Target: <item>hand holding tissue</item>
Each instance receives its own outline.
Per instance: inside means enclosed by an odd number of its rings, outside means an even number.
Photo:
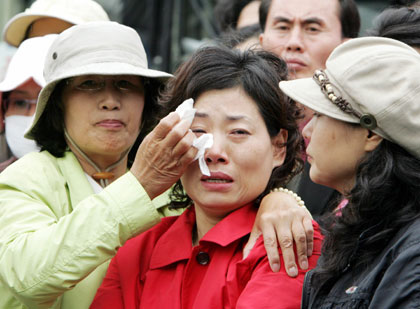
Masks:
[[[198,149],[198,152],[194,159],[195,160],[199,159],[199,164],[200,170],[203,175],[210,176],[210,172],[208,167],[206,164],[204,156],[206,149],[212,147],[213,143],[213,135],[209,133],[207,134],[202,134],[199,138],[195,138],[193,142],[193,146]],[[177,107],[176,111],[182,120],[186,120],[190,122],[190,126],[195,116],[196,109],[193,108],[194,101],[191,97],[190,99],[185,100],[182,104]]]

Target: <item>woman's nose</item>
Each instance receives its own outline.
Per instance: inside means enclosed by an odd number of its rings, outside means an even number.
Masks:
[[[100,101],[99,108],[105,110],[117,110],[121,108],[121,96],[119,92],[114,88],[112,84],[110,86],[109,84],[105,86],[100,95]]]
[[[228,158],[226,150],[226,145],[224,141],[220,138],[213,136],[213,143],[212,147],[207,150],[204,157],[207,163],[228,163]]]
[[[302,135],[307,142],[311,141],[310,140],[313,128],[314,117],[312,117],[310,121],[304,126],[302,131]]]

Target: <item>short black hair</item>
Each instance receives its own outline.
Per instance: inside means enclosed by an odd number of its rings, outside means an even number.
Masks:
[[[237,22],[241,12],[245,6],[254,1],[260,1],[258,0],[219,0],[216,4],[214,10],[214,15],[217,28],[221,32],[225,32],[231,29],[236,29],[237,25]]]
[[[400,7],[398,8],[390,8],[385,10],[375,18],[373,28],[367,31],[367,35],[383,37],[394,39],[402,42],[413,47],[420,47],[420,7]]]
[[[219,43],[229,48],[234,48],[238,46],[240,44],[253,37],[254,37],[258,38],[260,33],[261,33],[261,29],[259,23],[258,23],[246,26],[239,29],[232,29],[227,31],[223,33],[219,39],[218,38]]]
[[[353,0],[338,0],[340,7],[339,18],[341,23],[342,29],[342,38],[354,38],[358,37],[360,29],[360,15],[357,6],[356,2]],[[259,11],[259,20],[262,31],[264,31],[266,25],[267,17],[271,4],[272,0],[262,0]]]
[[[248,49],[243,51],[236,49],[230,49],[224,46],[203,47],[196,52],[176,70],[174,78],[170,79],[165,90],[162,94],[159,103],[163,108],[163,116],[174,110],[185,100],[191,98],[196,99],[205,92],[212,90],[220,90],[241,87],[245,92],[256,104],[264,121],[270,137],[276,137],[282,128],[288,131],[288,139],[286,143],[286,158],[282,165],[274,169],[266,189],[257,201],[275,187],[285,185],[292,176],[300,171],[302,164],[301,155],[302,145],[302,138],[296,122],[299,112],[295,104],[280,90],[278,83],[282,80],[286,80],[288,72],[286,63],[275,55],[267,51]],[[183,190],[179,180],[171,194],[172,207],[187,207],[191,201]]]

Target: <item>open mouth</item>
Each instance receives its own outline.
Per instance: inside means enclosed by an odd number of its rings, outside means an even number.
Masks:
[[[203,179],[203,181],[210,183],[231,183],[232,181],[233,180],[225,179],[214,179],[210,178],[208,179]]]
[[[233,182],[233,178],[227,174],[226,174],[222,172],[211,172],[210,176],[207,176],[203,175],[200,180],[206,183],[222,184],[231,183]]]

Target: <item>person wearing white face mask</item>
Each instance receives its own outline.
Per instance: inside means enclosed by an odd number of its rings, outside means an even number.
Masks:
[[[47,36],[28,39],[20,45],[13,57],[9,65],[4,79],[0,84],[0,93],[1,113],[4,117],[2,125],[0,138],[2,141],[0,151],[0,172],[17,159],[32,151],[38,151],[39,148],[34,141],[24,138],[24,134],[26,130],[31,125],[38,95],[42,87],[45,83],[43,76],[43,66],[47,51],[56,35],[47,35]]]

